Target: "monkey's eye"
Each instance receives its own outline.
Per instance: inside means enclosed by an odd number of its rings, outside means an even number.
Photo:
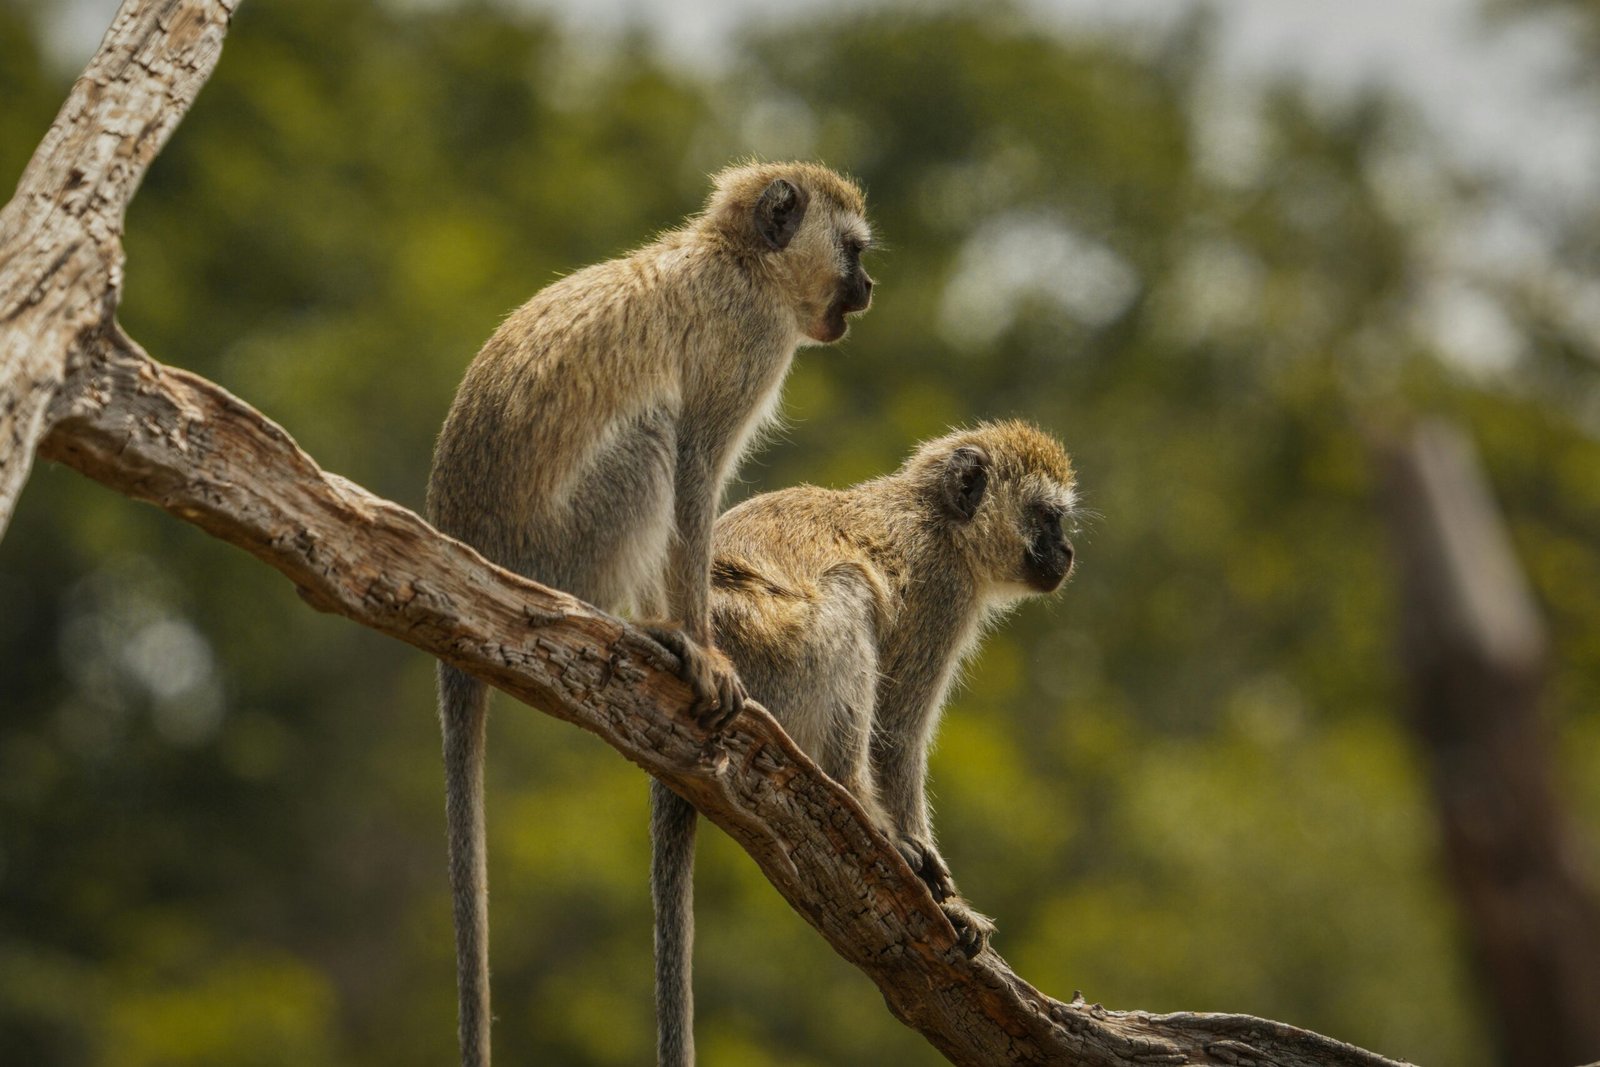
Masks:
[[[865,250],[865,246],[863,242],[856,237],[846,238],[843,244],[843,249],[849,260],[853,262],[858,261]]]

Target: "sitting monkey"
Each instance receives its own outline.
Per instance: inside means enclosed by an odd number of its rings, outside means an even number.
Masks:
[[[1009,420],[953,433],[920,446],[898,472],[840,491],[804,486],[757,496],[723,514],[714,530],[711,609],[717,645],[731,658],[751,695],[765,705],[804,751],[855,796],[930,889],[972,955],[985,948],[994,924],[964,901],[934,843],[925,784],[929,749],[950,685],[963,659],[975,649],[988,621],[1024,597],[1055,592],[1073,569],[1073,549],[1067,535],[1074,512],[1074,473],[1060,443],[1028,423]],[[653,884],[657,905],[657,1001],[660,1063],[679,1067],[693,1062],[690,948],[692,941],[692,868],[696,812],[685,800],[653,781]]]

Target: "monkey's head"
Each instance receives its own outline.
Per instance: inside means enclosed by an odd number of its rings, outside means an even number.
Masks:
[[[924,444],[908,464],[921,475],[942,528],[958,547],[958,556],[968,560],[985,594],[999,600],[1056,591],[1072,571],[1074,552],[1068,533],[1073,530],[1076,504],[1075,477],[1068,454],[1057,440],[1029,423],[1014,420],[984,424]]]
[[[799,334],[812,342],[831,343],[843,337],[849,327],[845,316],[868,309],[874,282],[860,260],[873,241],[862,192],[852,181],[825,167],[808,163],[754,163],[727,168],[714,177],[715,187],[699,223],[726,247],[754,266],[756,275],[771,282],[778,298],[793,312]]]

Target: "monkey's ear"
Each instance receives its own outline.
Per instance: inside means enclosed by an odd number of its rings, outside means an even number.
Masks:
[[[946,465],[943,482],[945,503],[955,517],[963,521],[970,521],[976,513],[986,493],[989,470],[989,458],[981,449],[963,445],[952,453]]]
[[[769,248],[775,251],[784,249],[798,230],[806,212],[809,198],[806,192],[787,180],[779,178],[768,184],[761,194],[754,208],[753,217],[755,229]]]

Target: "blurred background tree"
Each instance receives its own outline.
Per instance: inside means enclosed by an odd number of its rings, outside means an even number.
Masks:
[[[1221,93],[1213,22],[1194,18],[1140,39],[1061,33],[1016,7],[869,10],[743,37],[714,72],[667,60],[642,36],[578,37],[551,18],[502,4],[277,0],[243,4],[218,72],[133,203],[124,322],[155,356],[216,379],[278,420],[325,466],[417,508],[433,437],[464,365],[501,316],[558,273],[619,252],[698,206],[708,172],[740,154],[821,157],[862,179],[887,248],[872,261],[881,297],[842,349],[802,352],[786,395],[790,427],[749,465],[741,494],[803,481],[839,485],[895,466],[915,440],[984,416],[1028,416],[1068,441],[1093,510],[1078,577],[1056,603],[1028,607],[990,639],[949,714],[933,769],[942,840],[966,891],[1001,920],[997,948],[1041,988],[1125,1007],[1242,1011],[1292,1021],[1398,1057],[1470,1067],[1496,1062],[1417,762],[1401,725],[1393,578],[1365,442],[1374,428],[1413,408],[1450,412],[1476,434],[1556,643],[1551,691],[1566,791],[1592,865],[1600,833],[1600,377],[1585,308],[1600,218],[1569,218],[1545,260],[1467,272],[1438,251],[1502,202],[1494,182],[1456,171],[1414,114],[1379,92],[1330,107],[1288,80],[1242,98]],[[309,612],[284,582],[241,553],[48,465],[35,473],[0,553],[0,1042],[15,1061],[44,1064],[436,1064],[453,1056],[453,976],[430,661],[362,629]],[[498,1052],[507,1063],[639,1064],[652,1050],[644,783],[638,771],[577,731],[501,702],[490,766]],[[709,834],[701,858],[700,1043],[707,1066],[939,1062],[784,905],[731,843]],[[0,177],[18,175],[71,77],[42,50],[44,2],[0,3]]]

